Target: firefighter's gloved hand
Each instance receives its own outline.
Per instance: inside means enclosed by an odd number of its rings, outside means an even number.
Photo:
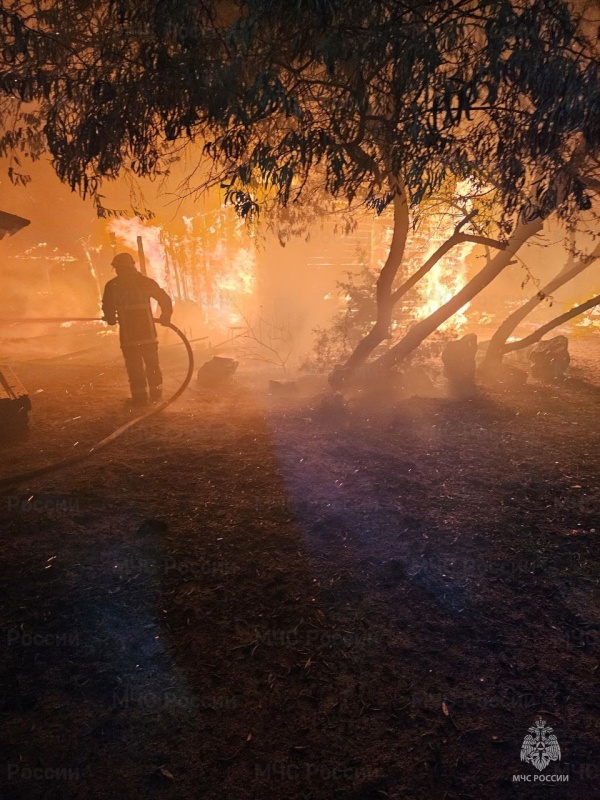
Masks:
[[[162,315],[158,318],[158,322],[160,325],[167,326],[169,325],[171,320],[170,316]]]

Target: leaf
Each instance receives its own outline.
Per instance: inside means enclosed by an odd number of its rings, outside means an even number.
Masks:
[[[151,777],[157,780],[170,782],[174,781],[174,777],[172,773],[163,766],[162,766],[151,773]]]

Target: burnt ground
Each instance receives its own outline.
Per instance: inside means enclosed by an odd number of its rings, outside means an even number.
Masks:
[[[412,398],[389,406],[353,404],[343,416],[329,414],[308,398],[293,404],[261,395],[243,376],[221,399],[190,391],[177,405],[78,467],[43,476],[2,493],[1,635],[1,798],[172,799],[342,800],[456,798],[600,797],[600,608],[598,601],[600,346],[593,339],[578,345],[571,379],[558,386],[527,386],[517,394],[487,390],[471,401]],[[15,364],[35,403],[27,441],[2,445],[3,474],[39,466],[89,446],[125,421],[123,371],[118,361],[99,366],[58,360]],[[555,730],[563,755],[542,773],[519,760],[522,740],[539,715]],[[513,775],[558,775],[562,782],[516,783]],[[183,365],[173,361],[167,372],[172,386]]]

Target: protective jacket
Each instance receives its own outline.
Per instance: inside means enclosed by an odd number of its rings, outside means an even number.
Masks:
[[[151,298],[157,300],[161,311],[161,322],[169,323],[172,313],[172,302],[169,296],[154,280],[143,275],[137,270],[133,269],[125,274],[119,275],[106,284],[102,301],[102,307],[105,320],[110,324],[119,323],[120,340],[121,346],[148,344],[157,342],[157,335],[150,302]]]

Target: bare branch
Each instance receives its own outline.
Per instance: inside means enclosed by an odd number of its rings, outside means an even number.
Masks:
[[[464,217],[462,221],[458,223],[454,230],[454,235],[459,234],[464,226],[470,222],[479,213],[477,209],[473,209],[468,215]]]
[[[515,351],[536,343],[540,341],[546,333],[575,317],[600,304],[600,295],[598,295],[555,318],[539,328],[534,332],[521,340],[507,344],[502,351],[505,353]]]
[[[502,242],[498,240],[484,236],[467,234],[459,234],[460,242],[455,243],[468,242],[494,248],[499,250],[503,250],[507,247],[506,242]]]
[[[460,232],[460,229],[475,215],[472,211],[467,217],[460,222],[452,236],[438,248],[426,262],[392,294],[393,305],[410,290],[454,247],[462,243],[469,242],[482,245],[500,250],[504,250],[507,244],[487,237],[469,234]]]

